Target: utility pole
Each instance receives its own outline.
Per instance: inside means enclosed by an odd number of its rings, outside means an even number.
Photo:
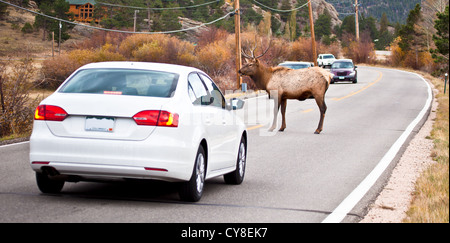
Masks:
[[[136,26],[137,14],[139,11],[140,10],[135,10],[134,13],[134,25],[133,32],[136,32]]]
[[[314,26],[312,10],[311,0],[308,1],[309,15],[311,30],[311,40],[312,44],[313,56],[314,65],[317,66],[317,56],[316,43],[315,39]]]
[[[355,23],[356,37],[356,41],[359,42],[359,21],[358,4],[358,0],[355,0]]]
[[[0,101],[2,109],[2,113],[5,113],[5,105],[3,91],[3,84],[2,77],[0,74]],[[1,129],[0,131],[1,133]]]
[[[54,56],[54,30],[52,33],[52,59]]]
[[[147,18],[148,22],[147,21],[148,25],[148,32],[151,32],[151,24],[150,20],[151,16],[150,1],[147,1],[146,3],[148,10],[147,14]]]
[[[239,76],[239,71],[241,67],[242,62],[241,55],[241,47],[240,28],[240,9],[239,0],[235,0],[235,27],[235,36],[236,56],[236,67],[237,89],[240,89],[242,84],[242,80],[240,74]]]
[[[60,20],[59,22],[59,34],[58,47],[59,57],[61,54],[61,34],[62,24]]]

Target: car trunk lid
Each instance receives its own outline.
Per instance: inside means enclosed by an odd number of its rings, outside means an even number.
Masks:
[[[45,104],[58,106],[65,110],[68,114],[67,118],[62,121],[46,121],[47,126],[55,136],[79,138],[105,139],[120,140],[144,140],[153,132],[156,126],[146,126],[138,125],[133,118],[134,115],[145,110],[160,110],[163,105],[170,102],[171,98],[162,98],[120,95],[90,94],[77,94],[55,93],[41,104]]]

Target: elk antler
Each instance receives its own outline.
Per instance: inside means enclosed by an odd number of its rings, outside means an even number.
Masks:
[[[252,59],[256,59],[261,57],[266,54],[268,50],[270,47],[272,39],[271,38],[268,46],[264,52],[262,54],[255,57],[255,55],[254,53],[257,47],[256,35],[255,37],[255,44],[254,48],[249,52],[251,52],[251,56],[246,53],[242,48],[241,52],[242,56],[246,57],[244,58]],[[261,44],[262,46],[262,42],[261,40]]]
[[[245,53],[245,52],[242,48],[241,51],[242,56],[244,56],[244,57],[249,59],[253,59],[254,57],[251,56]]]

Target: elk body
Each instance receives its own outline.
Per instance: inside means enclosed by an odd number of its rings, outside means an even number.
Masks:
[[[312,67],[304,69],[299,69],[295,70],[284,67],[270,67],[266,66],[257,59],[262,56],[255,57],[252,50],[252,57],[243,52],[243,56],[247,58],[248,62],[239,70],[239,74],[249,76],[255,83],[258,88],[265,90],[271,95],[276,94],[277,97],[272,97],[279,102],[274,108],[274,119],[270,131],[274,130],[276,126],[278,112],[281,106],[282,124],[279,131],[283,131],[286,127],[285,115],[287,103],[287,99],[296,99],[302,101],[313,96],[320,110],[320,119],[315,134],[319,134],[323,128],[323,123],[327,107],[325,103],[325,94],[329,86],[331,74],[319,67]]]

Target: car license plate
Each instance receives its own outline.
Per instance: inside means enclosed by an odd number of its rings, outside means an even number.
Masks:
[[[346,78],[342,76],[338,78],[342,80]]]
[[[86,117],[85,126],[85,130],[88,131],[111,132],[115,131],[114,130],[115,118],[109,117],[100,117],[88,116]]]

